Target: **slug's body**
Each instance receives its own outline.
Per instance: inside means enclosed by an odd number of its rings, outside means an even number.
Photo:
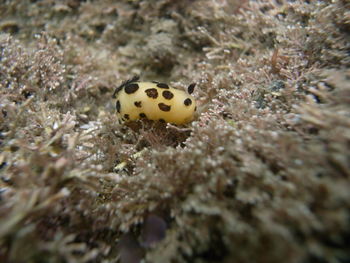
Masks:
[[[188,94],[184,91],[170,87],[166,84],[157,82],[139,82],[137,76],[132,79],[127,81],[117,88],[113,95],[116,99],[116,108],[119,118],[123,121],[132,121],[144,118],[151,120],[167,122],[177,124],[185,124],[192,120],[196,107],[195,99],[190,95],[193,91],[195,84],[191,84],[188,88]]]

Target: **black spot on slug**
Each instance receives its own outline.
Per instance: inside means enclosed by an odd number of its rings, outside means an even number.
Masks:
[[[189,85],[188,88],[188,93],[191,94],[192,94],[196,85],[196,83],[193,83]]]
[[[139,88],[139,85],[136,83],[133,83],[126,85],[125,88],[124,87],[126,93],[129,94],[135,93]]]
[[[135,101],[134,104],[136,107],[141,108],[142,106],[142,102],[140,101]]]
[[[120,113],[121,107],[120,102],[121,101],[117,100],[116,105],[116,109],[118,113]]]
[[[127,120],[129,120],[129,115],[128,114],[124,114],[124,118]]]
[[[171,106],[169,105],[167,105],[163,103],[159,103],[158,106],[161,111],[165,111],[166,112],[171,110]]]
[[[167,90],[166,90],[162,92],[163,97],[168,100],[171,100],[174,96],[172,92]]]
[[[131,83],[135,82],[139,80],[139,76],[134,76],[133,78],[128,80],[124,82],[117,88],[115,90],[112,96],[112,98],[116,98],[116,94],[120,92],[125,86]]]
[[[153,88],[149,89],[146,89],[145,91],[148,97],[156,99],[158,97],[158,93],[157,89]]]
[[[192,100],[189,98],[188,98],[184,100],[184,105],[186,106],[190,106],[192,104]]]
[[[158,82],[157,87],[164,89],[169,89],[169,86],[167,84],[163,83],[159,83]]]
[[[165,123],[165,120],[161,118],[160,117],[159,122],[164,123]]]
[[[146,118],[146,115],[144,113],[140,113],[139,116],[142,118]]]

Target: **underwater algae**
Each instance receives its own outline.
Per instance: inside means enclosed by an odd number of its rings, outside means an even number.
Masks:
[[[350,117],[349,2],[345,0],[323,1],[253,1],[217,0],[81,1],[75,0],[53,1],[12,1],[0,2],[0,262],[198,262],[349,262],[350,212]],[[189,83],[197,83],[193,95],[198,107],[194,121],[184,125],[147,121],[119,124],[113,93],[120,83],[140,74],[143,81],[158,81],[185,90]]]

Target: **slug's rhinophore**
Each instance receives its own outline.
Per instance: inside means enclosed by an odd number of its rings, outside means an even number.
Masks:
[[[190,94],[194,91],[195,83],[188,86],[188,94],[184,91],[170,87],[166,83],[152,82],[140,82],[139,77],[135,77],[121,84],[115,91],[112,98],[116,98],[116,108],[119,119],[123,121],[134,121],[142,118],[146,118],[150,120],[161,121],[176,124],[184,124],[190,122],[193,118],[196,107],[196,101]]]

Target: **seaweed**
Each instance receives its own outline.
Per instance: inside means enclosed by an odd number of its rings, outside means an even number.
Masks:
[[[15,1],[0,3],[0,36],[0,262],[172,262],[349,262],[350,170],[350,142],[349,29],[348,2],[343,0],[329,1],[219,1],[209,0],[175,1],[166,0],[152,1]],[[118,89],[118,85],[136,75],[141,75],[143,80],[169,81],[172,86],[185,89],[185,83],[198,83],[193,94],[198,100],[198,114],[193,122],[184,126],[140,120],[124,126],[118,123],[112,96]]]

